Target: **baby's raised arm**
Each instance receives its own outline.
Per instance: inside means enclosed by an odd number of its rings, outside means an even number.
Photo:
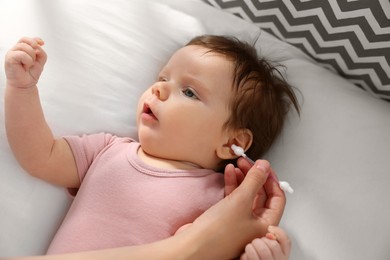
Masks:
[[[80,183],[77,172],[77,168],[70,147],[64,139],[55,139],[45,119],[40,102],[37,83],[46,62],[47,56],[42,47],[44,43],[42,39],[38,38],[22,38],[18,42],[12,49],[7,52],[5,59],[5,70],[7,79],[5,97],[5,123],[8,141],[13,152],[20,165],[28,172],[34,176],[55,184],[68,187],[78,187]]]

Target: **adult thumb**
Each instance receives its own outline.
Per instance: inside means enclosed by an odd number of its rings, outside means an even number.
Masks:
[[[241,184],[237,189],[238,190],[242,190],[251,197],[249,198],[254,198],[257,194],[260,189],[265,183],[270,173],[270,165],[268,161],[264,160],[257,160],[250,170],[247,173],[245,177],[243,182]]]

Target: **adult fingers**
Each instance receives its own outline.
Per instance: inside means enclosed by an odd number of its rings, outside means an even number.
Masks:
[[[238,185],[240,185],[244,179],[245,178],[245,174],[241,171],[242,170],[238,168],[234,168],[235,170],[235,174],[237,179]]]
[[[228,164],[225,168],[224,174],[225,188],[225,196],[229,195],[230,193],[238,187],[238,181],[236,176],[235,169],[234,165],[230,164]]]
[[[269,224],[277,225],[279,222],[282,216],[286,202],[286,197],[284,192],[280,187],[278,182],[276,178],[270,177],[267,181],[264,186],[264,188],[267,198],[267,200],[265,204],[265,207],[270,210],[270,213],[273,214],[272,219],[273,219],[276,220]],[[270,168],[270,173],[271,177],[272,175],[276,176],[274,171]]]
[[[252,166],[253,166],[247,159],[240,157],[239,159],[238,157],[237,164],[238,168],[245,174],[249,171]]]
[[[241,191],[242,193],[247,195],[252,202],[255,198],[260,189],[266,182],[269,175],[269,173],[270,165],[268,161],[262,160],[257,160],[253,166],[250,169],[246,175],[245,178],[242,183],[242,184],[236,189]]]
[[[245,176],[242,171],[238,168],[235,168],[233,164],[228,164],[225,168],[224,174],[225,188],[225,196],[229,195],[229,194],[241,184],[245,177]]]

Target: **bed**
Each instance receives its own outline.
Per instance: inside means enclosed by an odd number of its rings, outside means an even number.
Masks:
[[[348,1],[330,1],[316,8],[314,1],[272,1],[130,0],[39,0],[0,1],[0,61],[3,65],[5,52],[22,36],[39,36],[44,39],[49,58],[39,84],[41,99],[47,120],[56,135],[91,133],[102,131],[136,137],[135,120],[135,107],[138,97],[153,81],[157,72],[173,52],[194,36],[201,34],[222,34],[233,35],[254,45],[260,54],[276,64],[285,65],[285,77],[296,89],[302,109],[301,117],[293,112],[289,114],[284,131],[265,159],[269,160],[281,179],[288,181],[295,188],[295,193],[287,197],[288,201],[281,225],[290,235],[293,245],[291,260],[390,259],[390,226],[387,222],[390,218],[389,188],[390,184],[390,47],[390,5],[388,1],[368,1],[359,13],[354,0],[348,15],[382,20],[375,27],[381,37],[370,50],[374,57],[363,56],[362,61],[374,66],[368,69],[354,63],[341,54],[352,54],[348,50],[337,54],[328,54],[336,49],[319,34],[333,24],[320,21],[331,9],[338,18],[348,7]],[[66,212],[71,201],[64,189],[47,184],[26,174],[15,161],[7,143],[4,127],[0,127],[0,257],[43,254]],[[5,77],[2,65],[0,77],[0,123],[4,126],[3,99]],[[361,41],[364,26],[357,26],[357,20],[350,19],[348,25]],[[346,39],[337,39],[336,46],[349,46]],[[366,11],[374,11],[375,7],[379,15],[361,15]],[[305,35],[296,31],[300,28],[309,33]],[[321,49],[315,39],[319,40],[325,48]],[[336,26],[337,33],[346,31]]]

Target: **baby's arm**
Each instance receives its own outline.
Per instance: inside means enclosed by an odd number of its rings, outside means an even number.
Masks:
[[[6,54],[5,61],[5,70],[7,79],[5,97],[5,123],[8,141],[13,152],[16,158],[23,168],[32,175],[58,185],[69,187],[78,187],[80,183],[77,172],[77,168],[70,147],[64,139],[55,139],[48,125],[45,120],[39,98],[38,89],[36,85],[40,76],[47,58],[46,52],[40,47],[45,43],[40,38],[23,38]]]
[[[265,237],[261,238],[256,238],[250,243],[246,245],[245,251],[241,256],[240,260],[257,260],[261,259],[266,260],[288,260],[291,248],[291,244],[290,240],[285,232],[280,228],[275,226],[271,226],[268,228],[268,232]]]

